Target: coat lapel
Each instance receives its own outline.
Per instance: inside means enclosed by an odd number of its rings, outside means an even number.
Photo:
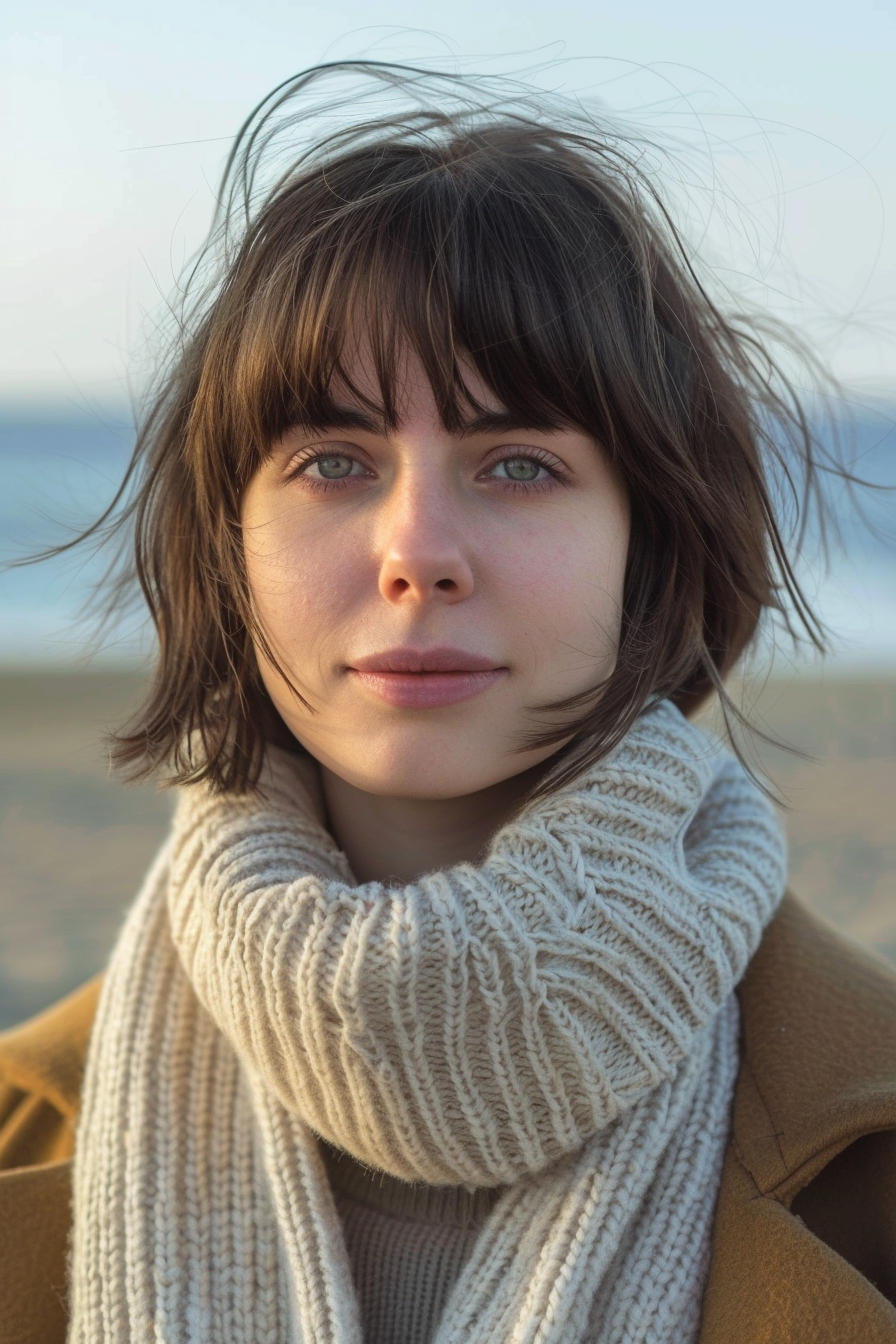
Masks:
[[[789,1209],[794,1198],[834,1158],[861,1136],[896,1127],[896,978],[888,967],[850,944],[788,897],[766,934],[739,990],[742,1022],[742,1054],[732,1113],[732,1133],[720,1188],[700,1344],[891,1344],[896,1338],[896,1310],[859,1271],[817,1237]]]

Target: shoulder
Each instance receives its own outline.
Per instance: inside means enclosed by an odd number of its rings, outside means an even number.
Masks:
[[[65,1339],[65,1267],[70,1218],[71,1158],[87,1045],[99,994],[98,978],[30,1021],[0,1035],[0,1340],[16,1340],[23,1344],[54,1344]]]
[[[73,1123],[77,1116],[89,1037],[99,996],[101,977],[97,977],[39,1015],[10,1030],[0,1033],[0,1170],[70,1156],[73,1137]]]
[[[872,1342],[896,1339],[896,1129],[896,971],[849,942],[789,897],[770,926],[738,992],[741,1006],[741,1060],[732,1113],[732,1132],[720,1190],[701,1344],[745,1344],[757,1340]]]

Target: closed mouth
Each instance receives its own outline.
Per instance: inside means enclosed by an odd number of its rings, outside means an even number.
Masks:
[[[364,674],[416,676],[487,673],[507,670],[494,660],[460,649],[448,647],[437,647],[430,649],[397,648],[353,660],[348,666],[348,670]]]
[[[488,658],[459,649],[439,648],[426,650],[402,648],[360,658],[346,668],[346,672],[378,700],[397,709],[424,710],[443,708],[477,697],[503,678],[509,669]]]

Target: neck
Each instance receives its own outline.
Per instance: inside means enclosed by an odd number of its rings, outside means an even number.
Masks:
[[[406,884],[426,873],[481,859],[492,835],[511,818],[546,766],[542,765],[471,795],[446,799],[395,798],[366,793],[324,768],[320,769],[329,828],[346,857],[359,883],[375,881]]]

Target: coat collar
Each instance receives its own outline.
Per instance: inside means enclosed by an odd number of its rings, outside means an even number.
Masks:
[[[837,1154],[860,1135],[896,1127],[896,1068],[893,1056],[893,1025],[896,1020],[896,975],[889,965],[845,939],[788,895],[766,933],[738,991],[741,1005],[742,1057],[732,1116],[732,1138],[741,1162],[762,1192],[787,1203]]]

